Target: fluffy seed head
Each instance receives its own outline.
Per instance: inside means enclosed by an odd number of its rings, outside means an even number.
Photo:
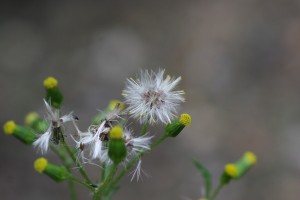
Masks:
[[[54,77],[49,77],[45,79],[43,83],[44,87],[48,89],[50,89],[56,87],[58,84],[57,78],[56,80]]]
[[[45,170],[46,166],[47,168],[48,160],[43,157],[39,158],[34,162],[34,169],[40,173],[41,173]]]
[[[184,101],[183,94],[185,93],[182,91],[174,91],[175,88],[180,81],[181,77],[176,78],[172,78],[168,76],[164,79],[164,70],[160,70],[156,73],[152,71],[141,71],[141,76],[135,80],[131,78],[127,80],[127,84],[122,94],[126,98],[125,102],[130,106],[126,109],[132,116],[139,119],[141,123],[147,122],[151,124],[160,121],[166,124],[171,122],[171,120],[175,118],[179,104]]]
[[[6,122],[3,127],[4,133],[9,135],[13,134],[16,128],[16,126],[15,122],[11,120],[11,121]]]

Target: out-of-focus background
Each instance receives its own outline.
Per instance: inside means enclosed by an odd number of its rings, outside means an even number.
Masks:
[[[0,85],[1,94],[0,107],[1,112],[0,119],[1,124],[10,119],[23,124],[23,118],[29,111],[37,110],[41,115],[45,114],[42,99],[44,95],[42,84],[43,79],[50,75],[57,77],[65,98],[63,112],[75,111],[80,119],[79,125],[83,129],[87,127],[98,109],[103,109],[111,99],[121,99],[121,91],[127,77],[136,75],[141,68],[156,69],[165,67],[167,74],[183,77],[180,88],[186,90],[186,101],[179,112],[189,112],[193,118],[193,124],[187,128],[176,139],[170,139],[143,159],[143,169],[151,176],[137,183],[128,177],[122,181],[120,192],[115,196],[115,200],[134,199],[154,200],[197,199],[202,195],[202,179],[192,163],[192,159],[199,159],[212,170],[215,185],[225,163],[237,160],[246,150],[251,150],[258,155],[258,165],[239,181],[230,183],[221,193],[218,199],[239,200],[267,199],[278,200],[292,200],[299,199],[300,193],[300,40],[300,3],[296,0],[214,0],[182,1],[176,0],[154,1],[104,1],[2,1],[0,8]],[[27,200],[35,200],[68,199],[67,183],[56,184],[48,178],[35,172],[32,166],[33,161],[39,156],[32,147],[23,145],[13,137],[0,134],[0,189],[1,199],[8,200],[22,199]],[[98,175],[99,167],[87,166],[94,180]],[[79,187],[80,199],[88,199],[90,193]],[[45,156],[52,162],[59,162],[52,153]]]

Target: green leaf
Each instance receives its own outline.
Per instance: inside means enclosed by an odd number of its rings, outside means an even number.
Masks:
[[[195,160],[194,159],[194,164],[202,176],[204,180],[205,190],[205,197],[208,198],[210,194],[212,183],[211,174],[207,168],[202,164],[199,161]]]

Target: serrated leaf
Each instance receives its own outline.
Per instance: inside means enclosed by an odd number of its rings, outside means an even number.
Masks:
[[[201,161],[194,160],[194,164],[202,176],[204,180],[205,190],[205,197],[209,197],[212,184],[211,174],[207,168],[201,163],[199,162]]]

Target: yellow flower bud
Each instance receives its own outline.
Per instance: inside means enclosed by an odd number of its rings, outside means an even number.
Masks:
[[[6,122],[3,127],[4,131],[4,133],[9,135],[13,134],[16,128],[16,126],[15,122],[11,120],[11,121]]]
[[[238,172],[237,168],[235,164],[230,163],[230,164],[225,165],[225,169],[224,169],[226,173],[232,177],[236,177],[238,173]]]
[[[50,89],[56,87],[58,84],[57,78],[56,80],[54,77],[49,77],[45,79],[43,83],[44,87],[48,89]]]
[[[122,139],[123,135],[123,131],[122,127],[118,126],[114,126],[111,130],[109,134],[110,139]]]
[[[43,157],[39,158],[34,162],[34,169],[40,173],[42,173],[46,168],[48,164],[48,160]]]
[[[110,110],[114,110],[117,105],[119,105],[119,109],[122,111],[123,111],[125,107],[123,102],[118,100],[113,100],[109,102],[108,109]]]
[[[190,125],[192,120],[190,115],[186,113],[182,114],[181,115],[181,116],[179,120],[184,126],[189,126]]]
[[[32,112],[28,113],[25,117],[25,124],[28,126],[32,125],[32,124],[35,120],[39,118],[39,115],[35,112]]]

